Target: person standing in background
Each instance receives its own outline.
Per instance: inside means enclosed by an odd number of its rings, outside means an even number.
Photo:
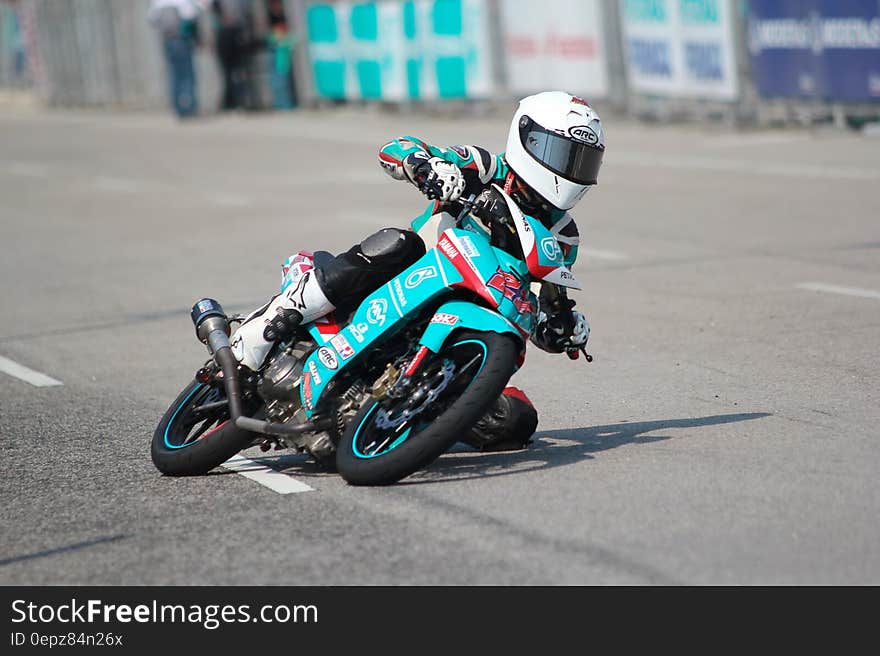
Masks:
[[[198,114],[197,84],[193,56],[199,40],[197,20],[202,9],[201,3],[196,0],[151,0],[148,12],[148,20],[159,32],[162,40],[167,66],[172,107],[180,118],[188,118]]]
[[[223,78],[223,92],[220,110],[258,109],[250,61],[255,41],[251,0],[212,0],[211,6],[213,18],[217,57]]]
[[[285,12],[283,0],[268,0],[267,7],[268,27],[267,44],[269,52],[269,77],[273,100],[273,108],[278,109],[292,109],[296,103],[294,94],[292,72],[292,54],[297,38],[292,34]]]

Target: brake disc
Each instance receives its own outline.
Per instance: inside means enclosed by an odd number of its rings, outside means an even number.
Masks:
[[[405,410],[398,415],[392,418],[392,414],[383,408],[376,413],[375,424],[379,429],[396,429],[403,425],[422,412],[436,400],[439,396],[448,386],[453,377],[455,369],[454,363],[449,360],[445,360],[438,374],[442,376],[441,380],[434,386],[429,389],[425,399],[418,407]]]

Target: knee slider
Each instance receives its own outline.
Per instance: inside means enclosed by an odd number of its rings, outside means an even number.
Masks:
[[[407,266],[415,261],[425,253],[425,248],[421,238],[413,232],[394,228],[384,228],[363,240],[359,245],[359,249],[363,256],[373,264],[380,267]]]

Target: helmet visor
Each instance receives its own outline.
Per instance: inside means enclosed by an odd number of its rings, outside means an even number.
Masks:
[[[549,131],[526,116],[520,122],[520,138],[523,146],[528,153],[541,164],[558,175],[574,183],[586,185],[597,185],[597,179],[603,156],[604,149]]]

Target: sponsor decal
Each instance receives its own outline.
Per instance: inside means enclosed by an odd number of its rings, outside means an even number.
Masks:
[[[412,289],[421,284],[424,280],[436,277],[438,275],[437,270],[434,266],[427,266],[418,269],[409,274],[405,280],[404,284],[407,289]]]
[[[311,377],[317,385],[322,385],[322,380],[316,364],[313,360],[309,362],[309,373]]]
[[[447,313],[435,313],[431,319],[430,323],[434,323],[448,325],[454,325],[459,321],[459,316]]]
[[[198,303],[199,312],[206,312],[210,310],[214,309],[214,304],[209,300],[203,300]]]
[[[462,250],[466,256],[471,258],[475,258],[480,256],[479,250],[478,250],[469,236],[463,235],[459,237],[459,239],[462,249]]]
[[[511,301],[520,314],[532,313],[534,309],[530,300],[526,289],[521,281],[516,276],[511,273],[503,271],[500,266],[487,283],[488,287],[501,292],[503,296]]]
[[[459,252],[448,238],[444,235],[438,244],[439,249],[449,258],[452,259],[459,256]]]
[[[240,361],[241,361],[244,355],[244,346],[243,341],[240,335],[236,335],[231,344],[231,350],[234,356]]]
[[[377,298],[371,300],[366,312],[367,321],[371,324],[382,326],[386,320],[388,304],[387,300],[383,298]]]
[[[552,237],[547,237],[541,241],[541,248],[545,256],[552,261],[558,261],[562,254],[560,247],[556,239]]]
[[[463,158],[468,158],[469,154],[467,150],[464,146],[459,145],[455,145],[450,148]]]
[[[566,280],[574,280],[574,278],[573,274],[569,271],[565,269],[560,269],[559,272],[559,277]]]
[[[310,276],[310,270],[303,271],[299,277],[295,276],[291,276],[290,288],[286,294],[288,298],[298,310],[302,310],[306,308],[304,297],[305,288]]]
[[[317,356],[324,366],[332,370],[336,370],[339,365],[337,357],[334,351],[330,348],[325,346],[320,348],[318,351]]]
[[[355,350],[350,344],[344,335],[338,334],[330,340],[331,345],[335,348],[338,353],[343,360],[347,360],[355,354]]]
[[[596,144],[598,141],[598,135],[588,126],[583,125],[581,126],[573,126],[568,129],[568,133],[572,138],[586,143],[592,145]]]
[[[350,334],[357,342],[362,344],[365,340],[365,333],[367,332],[369,327],[366,323],[362,322],[357,324],[351,324],[348,328]]]
[[[304,403],[307,409],[311,410],[313,409],[312,396],[312,387],[311,380],[312,376],[310,372],[305,372],[303,376],[302,391]]]
[[[407,304],[407,300],[404,292],[399,278],[394,278],[392,285],[393,289],[401,308],[405,308]]]

